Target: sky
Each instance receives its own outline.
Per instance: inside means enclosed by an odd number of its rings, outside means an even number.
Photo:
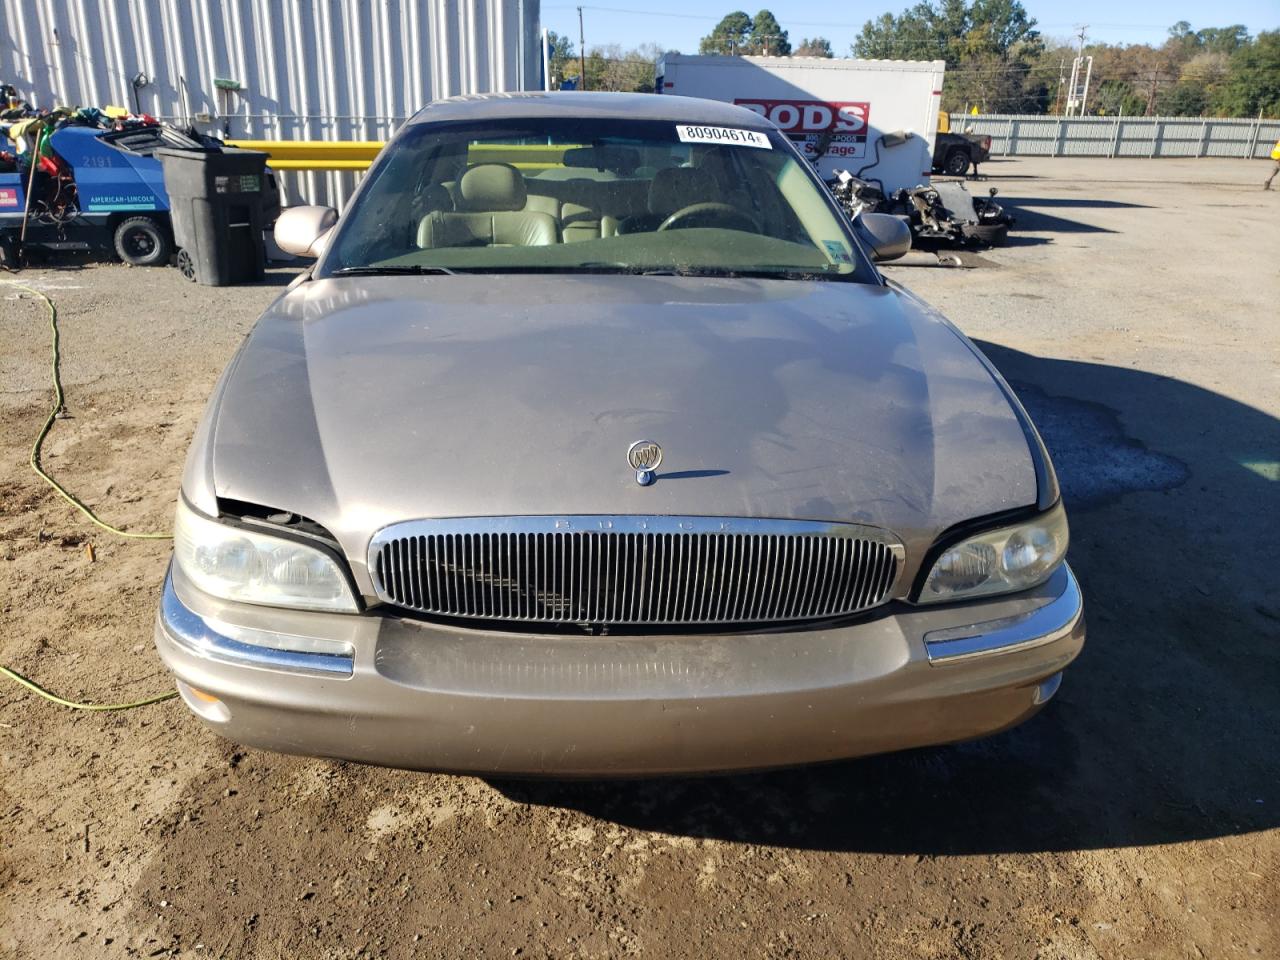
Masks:
[[[1215,0],[1214,4],[1161,0],[1023,0],[1024,6],[1037,21],[1040,32],[1048,39],[1073,37],[1079,24],[1088,24],[1087,39],[1108,43],[1161,43],[1167,36],[1168,26],[1185,19],[1195,28],[1245,23],[1251,34],[1280,27],[1280,0]],[[699,39],[710,31],[725,13],[742,8],[752,15],[765,4],[760,0],[739,8],[732,0],[607,0],[599,4],[583,4],[586,47],[616,43],[626,48],[649,42],[685,53],[697,53]],[[821,35],[830,40],[837,56],[849,54],[849,48],[864,22],[886,12],[899,13],[916,0],[775,0],[767,4],[788,34],[793,46],[806,36]],[[541,5],[542,27],[578,39],[577,5],[563,0],[545,0]]]

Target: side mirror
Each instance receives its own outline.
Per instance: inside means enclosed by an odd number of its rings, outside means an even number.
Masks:
[[[328,241],[330,232],[338,217],[336,210],[328,207],[309,205],[286,208],[276,220],[274,231],[275,242],[283,250],[297,256],[318,257],[323,253]]]
[[[853,222],[860,236],[871,249],[873,259],[877,262],[891,261],[900,258],[910,251],[912,244],[912,236],[910,228],[906,220],[890,214],[874,213],[862,213]]]

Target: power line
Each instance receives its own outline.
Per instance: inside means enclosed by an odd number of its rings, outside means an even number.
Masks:
[[[962,65],[947,69],[943,81],[975,81],[1006,78],[1019,73],[1026,75],[1039,72],[1043,75],[1038,78],[1048,82],[1053,79],[1054,67],[1050,64],[1008,62],[1004,65],[995,67]],[[598,47],[587,51],[587,59],[610,63],[655,66],[659,58],[615,57],[600,52],[602,48]],[[1122,72],[1109,74],[1103,79],[1108,80],[1130,82],[1148,82],[1152,72],[1134,68]],[[1165,71],[1156,71],[1161,83],[1177,83],[1177,78],[1171,74],[1163,75]]]
[[[1021,72],[1025,74],[1040,73],[1046,79],[1052,79],[1059,67],[1048,60],[1037,58],[1008,58],[995,65],[987,63],[976,64],[963,62],[945,68],[945,78],[980,76],[1001,76],[1011,72]],[[652,58],[629,56],[610,56],[603,52],[611,47],[619,48],[620,44],[607,44],[586,49],[586,56],[616,62],[656,64],[657,60],[670,51],[662,50]],[[1147,69],[1136,67],[1124,67],[1121,74],[1112,73],[1106,79],[1146,79],[1151,72]],[[1161,73],[1177,73],[1160,68]],[[1086,49],[1092,48],[1086,44]]]

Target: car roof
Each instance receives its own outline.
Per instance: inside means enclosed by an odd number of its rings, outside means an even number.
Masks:
[[[750,110],[723,102],[683,96],[635,93],[579,92],[556,91],[547,92],[494,93],[453,97],[430,103],[411,118],[410,124],[475,120],[566,117],[574,118],[654,120],[766,130],[775,128],[771,122]]]

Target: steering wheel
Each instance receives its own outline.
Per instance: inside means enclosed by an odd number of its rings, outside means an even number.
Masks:
[[[728,204],[717,202],[703,202],[690,205],[676,211],[666,218],[657,228],[658,232],[667,230],[700,227],[720,227],[726,229],[743,230],[753,233],[760,233],[760,227],[753,218]]]

